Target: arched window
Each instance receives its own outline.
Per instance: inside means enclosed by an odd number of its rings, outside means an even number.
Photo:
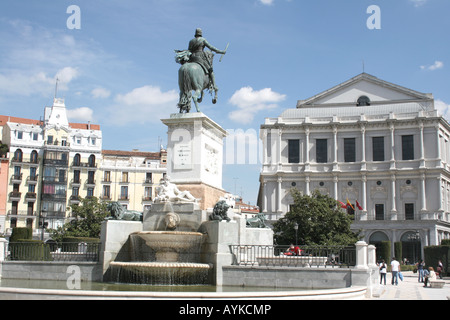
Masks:
[[[76,154],[74,157],[73,164],[75,166],[80,166],[81,164],[81,158],[80,154]]]
[[[34,164],[37,164],[38,162],[38,154],[36,150],[33,150],[30,157],[30,162]]]
[[[23,153],[21,149],[17,149],[14,154],[14,161],[21,162],[23,161]]]
[[[370,106],[371,101],[370,100],[367,96],[363,96],[359,97],[357,102],[357,106]]]
[[[95,167],[95,162],[96,158],[95,160],[95,155],[91,155],[89,158],[89,159],[88,163],[89,167]]]

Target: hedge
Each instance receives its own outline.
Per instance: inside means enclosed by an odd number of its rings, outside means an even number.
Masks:
[[[62,251],[65,252],[78,252],[80,243],[86,243],[87,247],[86,251],[89,252],[96,252],[100,243],[100,239],[96,238],[78,237],[66,237],[62,239]]]
[[[444,268],[443,276],[449,273],[450,263],[450,245],[441,245],[439,246],[430,246],[424,248],[426,268],[432,267],[436,270],[438,265],[438,261],[441,260],[443,264]]]
[[[50,251],[50,247],[42,241],[38,240],[19,239],[14,242],[10,242],[9,247],[11,260],[18,261],[51,261],[52,259]]]

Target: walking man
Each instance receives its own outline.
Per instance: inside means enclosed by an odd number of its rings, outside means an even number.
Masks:
[[[394,256],[391,262],[392,281],[391,284],[394,285],[398,285],[398,275],[401,270],[400,265],[400,264],[396,259]]]

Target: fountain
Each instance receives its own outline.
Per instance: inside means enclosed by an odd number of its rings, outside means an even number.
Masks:
[[[209,283],[209,273],[213,265],[200,262],[202,248],[205,238],[204,233],[189,231],[177,231],[183,224],[179,214],[174,212],[174,205],[187,204],[195,205],[198,201],[188,192],[182,192],[166,178],[161,181],[158,197],[154,200],[157,205],[146,216],[153,219],[156,223],[149,227],[156,231],[138,231],[130,234],[130,261],[110,262],[111,274],[111,280],[115,282],[160,285],[203,285]],[[157,228],[165,230],[157,232]]]

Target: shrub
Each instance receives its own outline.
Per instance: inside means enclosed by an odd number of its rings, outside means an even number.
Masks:
[[[35,240],[21,239],[9,244],[9,248],[11,256],[11,260],[20,261],[51,261],[52,259],[50,252],[50,247],[43,242],[39,240]]]

